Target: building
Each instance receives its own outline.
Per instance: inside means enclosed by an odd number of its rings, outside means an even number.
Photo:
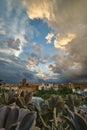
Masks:
[[[57,90],[59,89],[59,84],[53,83],[44,83],[40,84],[40,85],[38,89],[40,90],[45,89],[43,90],[48,90],[52,89]]]
[[[19,90],[24,91],[34,92],[38,90],[40,84],[36,83],[27,83],[26,86],[22,86],[22,85],[19,86]]]
[[[76,89],[86,89],[87,87],[87,83],[81,83],[83,84],[79,83],[69,83],[68,86],[73,89],[73,88]]]

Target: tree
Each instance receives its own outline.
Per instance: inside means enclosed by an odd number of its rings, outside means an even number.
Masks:
[[[26,78],[25,78],[23,79],[22,80],[22,86],[26,86]]]
[[[4,81],[0,79],[0,85],[2,85],[2,81]]]

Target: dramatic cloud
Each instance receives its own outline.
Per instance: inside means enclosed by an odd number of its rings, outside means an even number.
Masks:
[[[57,53],[54,59],[53,58],[54,64],[51,64],[48,68],[55,73],[60,73],[61,76],[58,77],[63,79],[65,78],[68,82],[72,77],[72,80],[78,79],[76,80],[87,81],[86,79],[87,72],[85,71],[87,68],[87,61],[86,63],[87,55],[86,51],[87,45],[87,13],[86,9],[87,1],[85,0],[65,0],[67,1],[59,0],[53,0],[51,1],[47,0],[41,1],[43,0],[37,0],[37,2],[34,0],[25,0],[25,4],[27,8],[27,13],[29,17],[29,18],[34,19],[39,19],[39,18],[45,21],[51,28],[55,30],[56,34],[54,38],[54,47],[57,48],[58,48],[58,56]],[[51,43],[52,38],[54,35],[47,34],[46,38],[49,44],[50,43]],[[59,55],[59,50],[61,50],[60,53]],[[81,78],[83,77],[85,77],[85,78]],[[33,11],[32,9],[33,7]],[[65,57],[64,55],[65,53]],[[62,71],[62,75],[61,73]]]
[[[27,6],[27,12],[28,14],[31,19],[37,18],[41,18],[41,19],[45,18],[50,19],[50,18],[53,14],[51,16],[51,9],[53,9],[52,3],[54,3],[52,1],[44,0],[45,1],[41,0],[36,0],[38,1],[34,0],[33,1],[31,0],[24,0],[25,6]]]
[[[63,48],[68,44],[76,37],[75,34],[72,34],[70,33],[65,35],[59,34],[57,35],[55,40],[54,41],[54,47],[57,48]]]
[[[11,48],[15,49],[16,50],[20,50],[19,45],[20,47],[20,40],[19,39],[15,40],[11,39],[8,41],[8,47]]]
[[[18,81],[20,76],[20,78],[27,77],[29,80],[29,75],[32,82],[33,80],[38,81],[42,81],[42,77],[45,80],[49,81],[60,82],[87,82],[87,71],[86,73],[87,65],[87,8],[87,0],[13,0],[1,0],[0,7],[0,64],[0,72],[3,78],[5,77],[5,78],[9,79],[8,74],[11,78],[13,74],[15,79],[17,79],[17,74],[18,76]]]
[[[73,0],[67,1],[69,0],[64,1],[60,0],[51,0],[53,1],[46,0],[42,1],[44,0],[36,0],[38,1],[32,0],[25,0],[26,5],[27,7],[27,11],[29,15],[29,17],[33,19],[38,18],[40,18],[46,21],[49,25],[50,26],[55,29],[58,33],[64,33],[66,35],[70,33],[74,35],[74,33],[77,34],[75,33],[80,33],[79,30],[81,27],[81,30],[85,29],[87,21],[86,16],[87,12],[86,14],[86,7],[87,1],[85,0],[81,0],[75,1],[77,0]],[[49,14],[49,18],[48,16],[47,14]],[[46,13],[43,12],[45,11]],[[33,7],[33,11],[32,9]]]
[[[47,41],[47,43],[51,43],[52,39],[54,36],[54,34],[52,33],[48,33],[46,37],[45,38]]]
[[[51,64],[48,66],[48,70],[54,70],[52,69],[56,66]]]
[[[34,72],[31,71],[26,69],[26,61],[22,61],[21,59],[13,57],[10,57],[10,60],[7,56],[7,58],[0,58],[0,71],[1,75],[0,73],[0,79],[3,79],[5,83],[6,82],[14,83],[18,83],[24,78],[25,78],[29,81],[36,82],[44,81],[42,79],[36,76]]]
[[[17,40],[14,39],[9,38],[11,39],[7,38],[6,38],[6,40],[4,39],[0,39],[0,45],[1,49],[0,47],[0,52],[11,55],[14,55],[18,57],[22,51],[22,47],[23,45],[18,38]]]

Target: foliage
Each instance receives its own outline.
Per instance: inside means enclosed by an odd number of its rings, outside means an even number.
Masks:
[[[65,102],[72,111],[74,110],[74,107],[76,107],[80,106],[81,102],[81,101],[79,97],[77,97],[77,95],[68,94],[67,96],[66,94]]]
[[[41,104],[41,103],[39,107],[40,107],[40,109],[36,106],[36,109],[38,114],[37,114],[37,126],[38,126],[38,123],[40,125],[41,129],[43,126],[44,130],[47,129],[51,130],[52,129],[54,130],[54,128],[53,127],[55,127],[55,125],[57,125],[57,122],[56,122],[56,115],[58,119],[60,119],[61,112],[63,111],[63,108],[64,108],[64,102],[63,100],[62,97],[59,96],[58,95],[51,95],[51,97],[47,100]],[[58,127],[60,128],[60,127],[63,127],[60,124],[58,124]],[[59,125],[61,126],[59,127]],[[60,130],[59,128],[58,130]]]
[[[82,103],[87,105],[87,97],[84,97],[83,101],[84,102]]]
[[[64,97],[68,94],[72,94],[72,89],[67,87],[62,87],[57,90],[52,89],[48,90],[43,90],[45,89],[39,90],[33,95],[35,96],[42,97],[44,99],[48,99],[52,94],[59,95],[63,97]]]
[[[0,124],[2,124],[2,126],[0,126],[1,129],[1,127],[5,128],[7,130],[44,130],[87,130],[87,113],[81,110],[80,110],[79,106],[81,103],[79,96],[75,95],[73,95],[71,89],[70,89],[66,87],[66,90],[65,88],[61,88],[58,90],[40,90],[35,93],[35,96],[38,96],[43,98],[47,100],[41,100],[38,104],[38,106],[36,102],[32,102],[32,93],[22,91],[20,94],[20,95],[15,93],[15,91],[9,90],[11,91],[1,93],[0,102],[1,105],[5,105],[0,110],[0,119],[2,119],[0,122]],[[33,125],[35,120],[37,125],[32,128],[34,129],[30,128],[33,126],[32,123]],[[13,103],[14,102],[18,105],[7,105]],[[9,119],[10,117],[13,120],[9,121]],[[37,113],[37,117],[36,119],[35,113]],[[2,109],[6,108],[6,112],[5,110]],[[5,118],[7,120],[4,122]],[[3,113],[4,114],[1,114],[1,112]],[[2,110],[5,111],[3,112],[2,111]],[[37,99],[39,99],[38,97]],[[11,111],[11,115],[10,113]],[[9,118],[7,118],[8,116]]]
[[[6,87],[1,88],[3,87],[0,87],[0,93],[6,92],[10,91],[5,88]]]
[[[38,109],[37,107],[37,113],[38,111],[37,118],[37,127],[39,124],[39,127],[43,128],[45,130],[83,130],[82,128],[83,128],[79,122],[77,118],[78,117],[83,123],[84,128],[85,128],[84,130],[86,130],[87,124],[84,124],[87,122],[86,118],[87,120],[87,114],[84,113],[86,112],[78,111],[80,110],[76,108],[79,106],[79,102],[80,102],[78,97],[75,95],[74,95],[70,94],[72,95],[67,95],[66,100],[67,98],[67,104],[65,99],[65,103],[64,100],[61,96],[55,95],[50,95],[52,96],[45,101],[47,102],[43,102],[40,106],[41,109]],[[77,129],[77,121],[79,126],[80,129]],[[71,121],[73,120],[72,117],[74,117],[75,115],[75,121]]]
[[[1,108],[0,109],[0,120],[1,118],[0,123],[0,130],[3,128],[5,129],[3,130],[30,130],[34,124],[36,117],[36,116],[35,112],[29,112],[29,110],[27,109],[21,109],[17,106],[15,105],[11,105],[9,106],[5,106]]]
[[[21,95],[15,94],[15,91],[10,90],[10,92],[9,90],[7,94],[7,92],[3,92],[0,98],[0,104],[6,105],[16,102],[17,105],[21,108],[28,108],[32,109],[31,99],[32,97],[32,93],[22,91],[20,94]]]
[[[69,116],[66,116],[64,117],[66,121],[66,125],[70,125],[68,127],[69,130],[71,129],[72,130],[87,130],[87,121],[85,117],[84,119],[85,115],[84,116],[84,118],[81,114],[81,110],[79,113],[75,108],[75,111],[73,112],[69,109],[67,109]],[[87,113],[83,113],[85,114]]]
[[[72,94],[73,93],[71,88],[70,88],[66,86],[62,87],[58,90],[59,93],[63,95]]]

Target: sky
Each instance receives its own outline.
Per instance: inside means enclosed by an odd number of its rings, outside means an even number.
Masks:
[[[0,79],[4,80],[5,83],[18,83],[24,78],[26,78],[28,82],[37,82],[41,83],[44,82],[67,83],[87,83],[87,0],[0,0]]]

